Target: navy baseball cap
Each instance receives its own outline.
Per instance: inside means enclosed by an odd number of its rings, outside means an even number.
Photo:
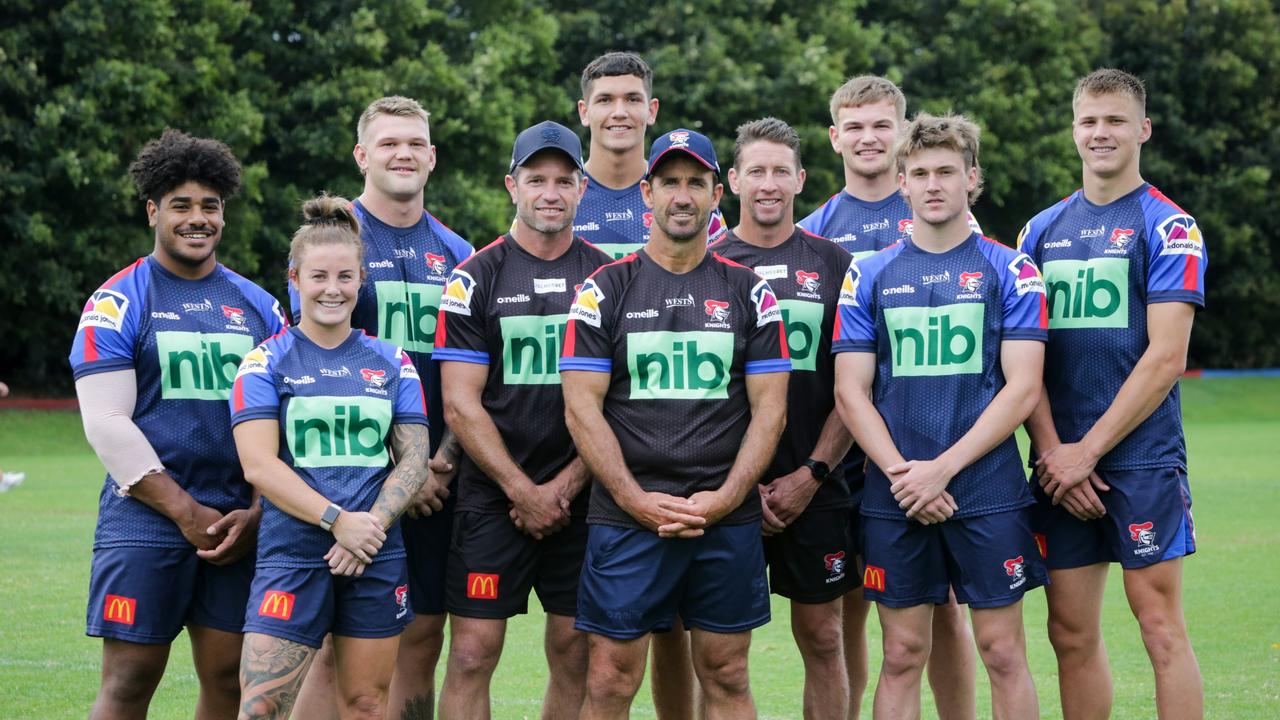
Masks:
[[[545,149],[557,149],[569,156],[576,167],[585,172],[582,157],[582,149],[580,141],[576,134],[566,127],[553,121],[545,121],[526,129],[519,134],[514,143],[509,173],[526,162],[534,154]]]
[[[712,142],[703,134],[686,129],[680,128],[661,135],[654,140],[650,150],[646,178],[652,175],[655,168],[665,157],[673,153],[682,153],[689,156],[719,176],[720,170]]]

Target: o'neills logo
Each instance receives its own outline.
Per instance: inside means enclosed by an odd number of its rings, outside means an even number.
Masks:
[[[886,288],[882,289],[882,294],[886,296],[900,294],[911,294],[916,292],[914,286],[908,284],[904,284],[899,286]]]
[[[136,616],[136,599],[117,595],[107,594],[105,598],[103,618],[107,621],[130,625],[134,624]]]
[[[469,573],[467,580],[467,597],[473,599],[496,600],[498,591],[499,574]]]
[[[1072,240],[1064,238],[1059,240],[1044,243],[1043,247],[1046,249],[1064,249],[1072,247]]]
[[[291,617],[295,602],[295,594],[277,590],[268,590],[264,596],[259,608],[258,614],[262,617],[268,617],[284,621],[288,621]]]

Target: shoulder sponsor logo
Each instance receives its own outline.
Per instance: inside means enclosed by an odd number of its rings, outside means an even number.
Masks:
[[[606,211],[605,216],[605,221],[608,222],[627,221],[628,222],[634,220],[634,214],[632,208],[628,208],[624,211],[620,212],[610,212]]]
[[[1103,224],[1095,228],[1085,228],[1080,230],[1079,235],[1079,239],[1094,238],[1101,238],[1105,233],[1106,228]]]
[[[296,378],[285,376],[282,379],[284,383],[292,385],[299,385],[312,384],[316,382],[315,377],[310,375],[303,375],[303,376]],[[244,372],[242,364],[242,373]]]
[[[103,620],[128,625],[134,625],[136,618],[136,599],[112,594],[106,594],[104,601]]]
[[[532,298],[528,294],[522,293],[518,293],[517,295],[498,297],[495,302],[498,304],[512,304],[529,302]]]
[[[1048,249],[1066,249],[1072,247],[1072,240],[1064,238],[1059,240],[1047,242],[1043,244],[1043,248]]]
[[[686,297],[668,298],[664,300],[664,304],[667,309],[671,309],[681,307],[693,307],[695,304],[694,298],[690,292]]]
[[[320,368],[319,371],[322,376],[336,378],[350,377],[351,375],[349,368],[344,365],[339,369]]]
[[[761,327],[772,322],[782,322],[781,310],[776,297],[768,283],[762,280],[751,290],[751,297],[755,307],[757,320],[756,326]]]
[[[884,309],[884,317],[892,358],[893,377],[944,376],[981,373],[984,365],[983,351],[985,303],[959,303],[935,307],[910,306]]]
[[[160,319],[174,321],[180,320],[181,316],[177,313],[169,311],[153,311],[150,316],[154,319]]]
[[[1020,252],[1008,266],[1015,278],[1015,286],[1018,296],[1031,292],[1045,294],[1045,283],[1039,270],[1027,255]]]
[[[389,398],[358,396],[295,396],[288,402],[284,424],[286,445],[298,467],[351,467],[384,468],[389,460],[385,439],[392,423],[392,407]]]
[[[880,219],[882,220],[863,224],[861,228],[862,232],[867,233],[878,231],[888,230],[890,227],[890,223],[887,217]]]
[[[851,262],[842,282],[838,304],[845,305],[858,306],[857,294],[860,283],[861,275],[860,270],[855,262]]]
[[[883,288],[881,292],[885,296],[905,294],[913,294],[917,291],[913,285],[905,283],[901,285],[893,287]]]
[[[468,573],[467,580],[466,596],[471,599],[494,600],[498,599],[498,591],[500,574],[476,573]]]
[[[1109,247],[1104,252],[1104,254],[1126,254],[1134,234],[1133,228],[1114,228],[1108,240]]]
[[[560,383],[558,360],[563,346],[569,314],[509,316],[499,317],[503,351],[503,382],[507,385],[555,385]]]
[[[597,223],[593,221],[585,223],[573,225],[574,232],[584,232],[599,231],[601,226]]]
[[[447,282],[440,300],[439,311],[450,312],[466,316],[471,316],[471,301],[475,286],[475,281],[467,272],[461,269],[455,269]]]
[[[256,373],[264,374],[267,373],[268,358],[272,353],[263,346],[258,346],[246,354],[239,366],[236,376],[237,378],[244,375]],[[298,384],[303,384],[302,380],[292,381]],[[286,377],[285,381],[290,383],[291,379]],[[310,381],[314,382],[314,378]]]
[[[386,258],[385,260],[368,262],[367,265],[369,269],[390,269],[395,267],[394,261]]]
[[[1052,260],[1045,263],[1045,279],[1050,329],[1113,328],[1126,328],[1129,323],[1129,258],[1100,257],[1087,260]]]
[[[628,319],[652,319],[660,316],[659,310],[652,308],[641,311],[628,312],[624,315]]]
[[[115,331],[119,331],[123,324],[130,301],[125,295],[112,290],[102,289],[93,293],[84,307],[78,329],[83,329],[87,327],[99,327]]]
[[[393,256],[398,259],[416,259],[417,255],[413,247],[401,249],[399,248],[393,249]]]
[[[729,332],[703,331],[679,332],[652,331],[628,333],[626,337],[627,364],[630,380],[630,400],[670,399],[699,400],[727,398],[734,351],[734,334]]]
[[[795,274],[796,281],[801,287],[804,292],[811,294],[817,294],[820,288],[820,274],[817,272],[812,272],[801,270],[797,270]]]
[[[398,586],[394,590],[394,599],[396,603],[397,609],[396,619],[400,619],[404,617],[408,614],[408,601],[409,587],[406,583]]]
[[[167,399],[227,400],[235,378],[243,361],[255,349],[252,338],[243,334],[170,331],[155,332],[157,355],[161,372],[161,397]]]
[[[416,367],[411,360],[405,353],[403,349],[398,349],[396,355],[400,362],[400,370],[399,377],[414,380],[420,380]]]
[[[1163,247],[1160,254],[1165,255],[1192,255],[1203,259],[1203,238],[1196,222],[1190,215],[1178,214],[1168,218],[1159,225],[1157,229],[1163,243]]]
[[[294,594],[279,590],[268,590],[264,595],[258,610],[258,615],[284,621],[290,620],[297,599]]]
[[[1003,565],[1006,575],[1013,580],[1009,585],[1009,589],[1015,589],[1026,583],[1025,572],[1025,565],[1024,556],[1021,555],[1014,558],[1008,559],[1004,561]]]
[[[211,312],[213,309],[213,305],[211,301],[206,298],[201,303],[183,303],[182,306],[184,312]]]
[[[606,298],[593,279],[588,279],[580,286],[568,316],[571,319],[579,320],[597,328],[601,327],[601,313],[599,305]]]
[[[875,591],[884,592],[886,587],[886,572],[884,568],[871,565],[865,565],[863,584],[866,589]]]
[[[1150,521],[1139,523],[1132,523],[1127,527],[1132,541],[1138,546],[1133,549],[1133,555],[1145,556],[1160,552],[1160,547],[1156,542],[1154,523]]]
[[[763,279],[768,280],[773,280],[782,279],[787,276],[788,266],[784,264],[782,265],[764,265],[753,268],[757,275]]]
[[[567,284],[565,278],[535,278],[533,281],[534,292],[537,294],[556,293],[562,293],[567,291]]]
[[[952,280],[949,270],[940,273],[936,274],[924,275],[921,278],[921,285],[927,285],[943,282],[949,282]]]
[[[447,271],[446,260],[445,256],[439,255],[428,252],[425,255],[425,261],[432,274],[438,276],[445,276]]]

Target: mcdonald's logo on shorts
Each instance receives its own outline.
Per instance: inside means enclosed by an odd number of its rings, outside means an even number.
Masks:
[[[865,589],[884,592],[885,588],[886,573],[884,568],[869,565],[865,565],[863,584]]]
[[[279,620],[286,621],[290,619],[295,602],[295,594],[277,590],[268,590],[264,596],[259,608],[258,616],[274,618]]]
[[[117,595],[107,594],[105,598],[103,616],[105,621],[115,622],[130,625],[134,625],[136,614],[136,599]]]
[[[473,599],[496,600],[498,590],[499,574],[469,573],[467,580],[467,597]]]

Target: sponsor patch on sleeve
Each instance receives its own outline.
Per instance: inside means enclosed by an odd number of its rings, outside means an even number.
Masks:
[[[403,349],[397,348],[397,356],[400,361],[400,377],[418,380],[419,378],[418,372],[410,359]]]
[[[586,279],[580,288],[568,315],[569,319],[576,319],[597,328],[601,327],[601,319],[600,302],[604,300],[605,296],[593,279]]]
[[[471,316],[471,301],[475,287],[475,281],[468,273],[460,269],[455,269],[449,277],[440,300],[439,311],[452,313],[465,316]]]
[[[122,327],[130,302],[126,296],[118,292],[106,289],[101,289],[93,293],[84,307],[78,328],[95,327],[108,329],[119,332]]]
[[[1203,237],[1194,218],[1185,214],[1177,214],[1166,219],[1157,227],[1162,243],[1161,255],[1190,255],[1203,259]]]
[[[841,305],[858,306],[857,295],[861,278],[861,273],[856,263],[851,262],[842,282],[838,303]]]
[[[246,354],[240,365],[236,375],[237,378],[254,373],[264,374],[268,372],[268,357],[271,353],[263,346],[259,346]]]
[[[762,280],[754,286],[751,292],[752,300],[755,306],[758,328],[772,322],[782,322],[781,310],[775,295],[767,281]]]
[[[1015,278],[1016,293],[1020,296],[1030,292],[1045,294],[1046,290],[1044,281],[1040,272],[1028,255],[1019,253],[1008,266]]]

